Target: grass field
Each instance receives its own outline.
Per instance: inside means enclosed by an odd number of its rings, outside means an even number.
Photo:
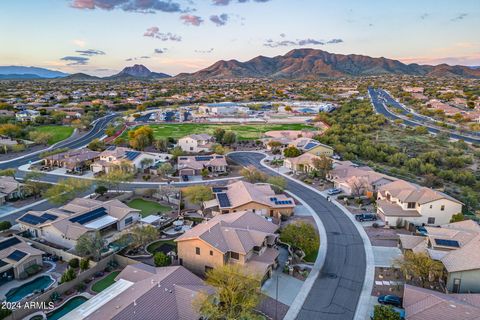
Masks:
[[[201,133],[207,133],[211,134],[217,128],[222,128],[228,131],[233,131],[236,133],[239,140],[254,140],[261,137],[264,132],[275,130],[292,130],[313,129],[313,127],[305,124],[210,124],[188,123],[183,124],[161,124],[149,125],[154,130],[155,139],[171,137],[175,139],[178,139],[190,134]],[[122,138],[127,138],[127,132],[123,132]]]
[[[51,139],[49,139],[48,144],[51,145],[60,141],[62,141],[70,137],[74,130],[74,128],[73,127],[65,126],[55,126],[51,125],[53,126],[46,126],[36,127],[33,131],[37,132],[41,132],[43,133],[45,132],[50,133],[53,135]]]
[[[155,202],[141,199],[135,199],[126,204],[130,207],[140,210],[141,210],[142,217],[145,217],[149,215],[154,215],[158,213],[159,212],[166,212],[171,210],[171,207],[165,206]]]
[[[115,282],[115,277],[121,272],[117,271],[113,271],[115,272],[112,272],[102,279],[94,283],[92,287],[92,291],[98,293],[104,290]]]

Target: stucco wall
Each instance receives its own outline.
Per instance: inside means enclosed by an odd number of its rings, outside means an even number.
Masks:
[[[447,289],[449,292],[453,292],[453,286],[455,278],[461,279],[460,288],[460,293],[480,293],[480,269],[475,270],[449,273],[447,281]]]

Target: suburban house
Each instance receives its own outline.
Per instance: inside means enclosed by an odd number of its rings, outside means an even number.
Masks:
[[[89,169],[91,164],[100,158],[100,152],[94,151],[86,148],[82,148],[84,149],[71,150],[61,153],[48,156],[43,159],[44,166],[51,169],[58,168],[63,168],[67,169],[67,172],[77,173],[81,173],[84,171]]]
[[[26,278],[26,272],[25,270],[34,265],[43,265],[42,258],[43,251],[34,248],[20,238],[15,236],[0,239],[0,283],[13,279],[13,278],[18,279]]]
[[[438,226],[449,223],[453,215],[462,212],[462,203],[455,199],[441,192],[433,190],[429,188],[423,187],[401,180],[396,181],[380,186],[377,195],[377,214],[386,224],[395,226],[399,224],[403,225],[408,222],[408,227],[422,225]]]
[[[59,208],[54,208],[43,211],[29,211],[16,220],[19,224],[22,231],[28,230],[33,237],[70,249],[74,248],[79,237],[88,233],[94,233],[97,231],[109,242],[113,241],[116,233],[125,229],[131,226],[141,219],[140,210],[131,208],[117,199],[104,202],[96,200],[83,198],[76,198],[67,204]]]
[[[257,214],[268,217],[274,217],[279,219],[283,216],[289,217],[293,214],[295,206],[295,202],[292,198],[288,197],[284,194],[275,194],[275,192],[269,184],[254,184],[243,181],[238,181],[223,187],[212,187],[216,199],[204,202],[204,208],[211,211],[213,215],[231,213],[239,211],[250,210]]]
[[[358,196],[365,195],[372,196],[382,186],[396,180],[397,179],[384,174],[376,172],[369,167],[365,166],[359,167],[348,161],[339,161],[334,164],[333,169],[327,173],[327,180],[333,182],[335,188],[341,189],[345,194]]]
[[[27,109],[17,112],[16,115],[15,114],[17,120],[23,122],[27,122],[32,121],[39,116],[40,116],[40,112],[36,110],[33,110]]]
[[[277,142],[281,144],[282,149],[292,144],[293,141],[299,138],[312,138],[319,133],[318,131],[308,130],[276,130],[270,131],[264,133],[265,138],[262,139],[267,150],[271,150],[270,142]]]
[[[99,159],[92,163],[90,167],[93,173],[101,173],[99,172],[108,173],[114,169],[123,168],[127,168],[131,171],[136,171],[149,168],[157,162],[161,160],[160,155],[153,153],[136,151],[132,149],[123,147],[111,147],[99,154]]]
[[[195,307],[194,301],[200,293],[205,294],[214,294],[214,289],[203,282],[200,278],[181,266],[155,267],[141,263],[126,266],[118,275],[113,284],[64,316],[65,319],[78,319],[101,320],[107,319],[124,320],[140,319],[185,320],[200,320],[201,316]]]
[[[179,139],[177,144],[183,151],[191,153],[208,152],[210,151],[212,146],[215,142],[215,138],[208,134],[192,134],[185,137]]]
[[[202,170],[207,170],[211,174],[215,174],[226,173],[228,165],[226,159],[224,155],[212,154],[213,155],[191,156],[182,156],[178,157],[178,161],[177,168],[180,176],[197,176],[202,175]]]
[[[433,259],[443,262],[447,275],[446,288],[449,292],[458,293],[480,293],[480,254],[477,252],[480,245],[480,225],[476,222],[472,220],[464,220],[464,221],[446,224],[439,227],[426,227],[427,232],[426,236],[422,236],[400,235],[400,242],[402,250],[411,250],[417,253],[421,252],[426,253]]]
[[[312,154],[310,153],[305,153],[297,157],[291,158],[285,158],[284,161],[284,166],[289,169],[295,173],[301,172],[302,173],[306,173],[311,172],[316,170],[313,164],[313,160],[316,159],[320,159],[320,157]]]
[[[316,140],[308,138],[298,138],[291,143],[291,145],[297,148],[306,153],[309,153],[318,156],[323,155],[329,157],[333,156],[334,152],[333,148],[327,145],[323,144]]]
[[[209,115],[222,116],[226,116],[233,115],[239,113],[248,113],[250,109],[248,107],[232,102],[223,102],[219,103],[212,103],[204,105],[200,105],[197,112]]]
[[[216,267],[228,264],[239,264],[253,273],[257,274],[263,279],[270,277],[273,269],[277,267],[279,251],[274,247],[278,237],[276,233],[278,226],[255,213],[251,211],[240,211],[225,215],[219,215],[206,222],[202,223],[187,231],[175,240],[177,244],[179,263],[198,275],[203,275],[207,271]]]
[[[480,319],[480,294],[447,294],[440,292],[413,286],[409,285],[404,285],[403,305],[408,320],[435,320],[444,319],[469,320]]]
[[[24,184],[17,181],[14,177],[8,176],[0,176],[0,205],[3,205],[6,201],[11,200],[20,199],[24,197],[25,193]]]

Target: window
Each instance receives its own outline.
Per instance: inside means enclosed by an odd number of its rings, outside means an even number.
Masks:
[[[128,225],[133,223],[133,217],[127,217],[129,218],[125,219],[125,225]]]
[[[408,202],[407,207],[409,209],[414,209],[415,207],[415,202]]]
[[[434,224],[435,222],[435,218],[433,217],[429,217],[427,223],[430,224]]]
[[[198,247],[195,248],[196,254],[196,255],[200,255],[200,248]]]
[[[445,209],[445,205],[441,205],[441,211],[444,211]]]
[[[433,207],[433,205],[430,205],[430,209],[434,208]]]
[[[231,252],[230,255],[231,258],[235,260],[239,260],[239,253],[233,252]]]
[[[213,267],[207,266],[205,266],[205,273],[206,273],[211,270],[213,270]]]
[[[210,256],[213,256],[213,252],[214,251],[210,250]]]

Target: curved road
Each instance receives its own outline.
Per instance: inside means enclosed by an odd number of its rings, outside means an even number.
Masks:
[[[404,119],[400,117],[386,108],[384,102],[381,100],[387,100],[387,102],[394,105],[399,103],[384,91],[379,89],[369,88],[368,90],[370,98],[376,112],[382,114],[387,118],[391,120],[395,120],[399,119],[403,121],[404,124],[412,127],[421,126],[425,126],[429,132],[436,134],[442,132],[448,133],[451,138],[475,144],[480,144],[480,139],[472,136],[467,136],[457,133],[453,133],[446,130],[442,130],[424,123],[425,119],[422,117],[417,115],[413,115],[414,121],[410,120]]]
[[[302,198],[315,212],[321,220],[327,232],[327,239],[328,245],[325,263],[321,272],[308,295],[297,319],[345,320],[354,319],[356,309],[362,290],[366,269],[366,255],[363,242],[361,237],[352,221],[337,207],[313,191],[294,181],[287,179],[287,190]],[[243,166],[252,165],[269,175],[278,175],[275,171],[264,167],[259,163],[265,155],[248,152],[237,152],[229,155],[232,160]]]
[[[54,150],[59,148],[63,148],[76,149],[88,144],[90,142],[95,139],[103,136],[108,123],[118,116],[117,114],[110,114],[106,116],[101,118],[96,122],[94,124],[91,130],[86,134],[74,140],[67,140],[63,142],[58,143],[55,147],[49,150]],[[23,158],[9,160],[0,164],[0,169],[12,168],[16,168],[22,165],[30,163],[39,160],[39,152],[37,152],[32,154],[24,156]]]

